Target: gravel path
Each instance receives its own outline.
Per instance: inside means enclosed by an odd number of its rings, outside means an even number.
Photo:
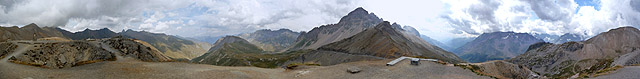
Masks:
[[[626,67],[617,70],[612,73],[609,73],[611,74],[595,77],[595,79],[640,79],[640,74],[639,76],[640,70],[640,66],[624,66]]]
[[[14,56],[22,54],[29,49],[33,47],[33,45],[26,44],[22,44],[14,42],[13,43],[17,45],[18,45],[18,49],[17,47],[16,50],[8,55],[4,58],[0,60],[0,64],[9,63],[8,60],[10,58],[13,56]]]

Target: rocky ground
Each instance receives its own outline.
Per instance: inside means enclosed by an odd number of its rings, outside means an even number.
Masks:
[[[0,77],[11,79],[29,78],[40,79],[44,78],[57,79],[94,79],[98,78],[115,79],[139,79],[143,78],[166,79],[205,79],[209,78],[230,79],[337,79],[344,79],[348,78],[363,79],[386,79],[390,78],[399,79],[412,79],[423,78],[446,79],[487,79],[490,77],[476,75],[476,74],[460,67],[449,66],[426,61],[422,61],[419,66],[409,65],[409,61],[405,60],[393,66],[385,66],[385,63],[392,60],[368,61],[355,62],[329,66],[308,66],[292,70],[277,68],[270,69],[266,68],[217,66],[201,64],[196,64],[180,62],[144,62],[130,57],[126,57],[115,61],[107,61],[68,68],[56,69],[50,69],[11,63],[4,61],[0,61]],[[350,68],[356,68],[360,69],[360,73],[350,73],[346,70]]]
[[[20,64],[35,66],[46,68],[66,68],[103,61],[112,61],[124,57],[129,57],[144,61],[156,62],[163,61],[173,61],[164,55],[156,49],[151,47],[150,45],[143,45],[144,42],[132,39],[120,38],[113,38],[89,40],[66,40],[62,39],[54,40],[44,38],[37,41],[29,40],[19,40],[4,42],[0,42],[4,46],[0,46],[2,52],[0,55],[5,56],[2,60]]]

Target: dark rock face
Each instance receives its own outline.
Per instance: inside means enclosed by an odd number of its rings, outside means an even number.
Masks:
[[[71,42],[47,43],[36,45],[34,49],[29,50],[25,53],[23,55],[19,55],[11,58],[10,61],[15,63],[19,63],[38,66],[49,68],[64,68],[71,67],[94,62],[109,60],[115,60],[115,56],[111,53],[99,47],[91,45],[85,41],[75,41]]]
[[[120,38],[111,38],[109,39],[104,40],[104,44],[105,43],[116,49],[120,51],[122,56],[126,57],[130,57],[138,59],[144,61],[158,62],[167,61],[171,61],[171,59],[164,55],[159,51],[148,46],[146,46],[138,42],[143,42],[141,41],[136,41],[132,39]]]
[[[566,78],[576,74],[586,74],[587,76],[591,76],[600,70],[618,65],[622,66],[626,65],[637,64],[639,63],[634,63],[638,54],[640,47],[640,32],[638,29],[631,27],[620,27],[597,35],[587,41],[575,42],[568,42],[561,44],[549,44],[530,50],[523,54],[507,61],[531,68],[534,71],[549,77],[558,78]]]
[[[500,60],[509,59],[519,55],[525,52],[529,46],[535,43],[542,42],[544,41],[536,38],[529,34],[525,33],[503,32],[495,32],[493,33],[485,33],[477,37],[477,38],[461,47],[456,49],[455,51],[461,58],[470,62],[482,62],[492,60]]]
[[[302,32],[298,37],[293,45],[287,50],[313,49],[316,49],[324,45],[334,42],[339,41],[352,36],[368,28],[371,28],[383,21],[374,14],[368,12],[362,8],[358,8],[346,15],[346,16],[342,17],[340,21],[336,24],[323,25],[319,27],[314,28],[308,32]]]
[[[301,34],[297,32],[294,32],[288,29],[284,29],[274,30],[262,29],[264,30],[259,30],[252,33],[239,34],[241,35],[237,36],[243,38],[253,44],[261,48],[265,51],[278,52],[285,50],[286,50],[286,48],[291,46],[295,41],[297,37],[297,36]]]
[[[453,63],[464,62],[453,54],[445,51],[435,46],[431,45],[415,35],[402,33],[402,30],[392,28],[389,22],[384,21],[376,26],[376,27],[368,29],[349,38],[320,47],[317,52],[309,53],[304,55],[304,59],[300,58],[291,61],[307,61],[316,63],[320,63],[320,65],[332,65],[347,62],[367,60],[377,59],[394,58],[405,56],[415,56],[420,57],[433,58]]]

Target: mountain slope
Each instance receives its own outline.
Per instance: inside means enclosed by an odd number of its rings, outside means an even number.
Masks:
[[[446,62],[457,63],[463,61],[453,54],[430,44],[415,35],[403,33],[401,29],[395,29],[391,26],[389,22],[384,21],[377,25],[376,27],[368,29],[349,38],[320,47],[317,51],[308,53],[297,59],[292,62],[301,62],[308,61],[320,64],[321,65],[332,65],[347,62],[366,60],[370,60],[390,58],[397,58],[403,56],[410,56],[430,58],[438,59]]]
[[[455,49],[451,47],[450,46],[443,43],[437,40],[431,38],[425,35],[421,35],[418,37],[421,37],[423,39],[427,42],[434,45],[439,47],[447,51],[452,51]]]
[[[519,55],[525,52],[530,45],[539,42],[543,42],[543,40],[537,39],[531,35],[525,33],[503,32],[496,32],[492,33],[485,33],[477,37],[477,38],[461,47],[456,49],[455,51],[461,58],[466,60],[470,62],[482,62],[490,60],[500,60],[509,59]]]
[[[374,14],[369,12],[360,7],[341,18],[341,20],[336,24],[323,25],[319,27],[314,28],[308,32],[302,32],[292,47],[289,48],[289,50],[312,49],[316,49],[324,45],[344,39],[352,36],[366,29],[374,26],[383,20],[379,18]]]
[[[63,37],[63,34],[59,32],[53,27],[43,27],[41,28],[35,24],[31,23],[32,24],[29,24],[19,28],[17,26],[9,27],[0,27],[0,42],[6,41],[9,40],[35,40],[39,38],[52,37]]]
[[[404,29],[407,33],[405,34],[410,34],[415,35],[422,38],[423,39],[427,42],[434,45],[446,50],[449,51],[454,50],[451,47],[441,42],[431,38],[425,35],[420,34],[416,29],[410,26],[405,26],[401,28]],[[392,23],[392,27],[394,25],[398,25],[395,23],[393,25]]]
[[[295,41],[297,37],[297,36],[301,34],[297,32],[294,32],[288,29],[284,29],[274,30],[262,29],[264,30],[260,30],[250,33],[246,33],[238,35],[238,37],[240,37],[259,47],[265,51],[275,52],[279,52],[284,50],[288,47],[292,45]]]
[[[46,38],[42,39],[38,39],[38,41],[15,41],[3,42],[6,43],[12,43],[18,46],[17,49],[24,49],[20,52],[11,52],[16,54],[8,59],[11,62],[28,65],[38,66],[42,67],[51,68],[64,68],[76,66],[103,61],[112,61],[117,60],[121,58],[132,58],[144,61],[156,62],[165,61],[173,61],[167,57],[153,47],[149,47],[149,45],[145,45],[145,42],[138,40],[123,38],[115,38],[111,38],[91,40],[45,40]]]
[[[207,51],[205,47],[207,46],[205,46],[199,45],[192,41],[175,36],[168,35],[160,33],[152,33],[144,31],[139,31],[127,30],[120,33],[119,34],[125,37],[142,40],[143,41],[147,42],[162,52],[166,55],[171,57],[172,58],[180,58],[191,59],[199,56],[203,54]]]
[[[74,40],[95,39],[110,38],[110,37],[121,36],[128,38],[137,39],[147,42],[154,47],[157,48],[166,55],[172,58],[191,59],[201,55],[206,52],[210,45],[204,43],[196,42],[175,36],[168,35],[160,33],[152,33],[144,31],[138,31],[128,30],[118,33],[116,33],[106,28],[101,29],[97,30],[92,30],[86,29],[86,30],[73,33],[63,29],[57,28],[58,31],[61,32],[64,37],[70,38]]]
[[[575,42],[568,42],[561,44],[546,44],[528,51],[524,54],[509,60],[511,62],[532,68],[533,71],[553,77],[560,78],[566,78],[578,74],[582,77],[587,76],[593,76],[597,71],[616,66],[624,66],[636,64],[640,64],[637,60],[632,58],[630,59],[627,57],[637,57],[638,49],[640,49],[640,32],[638,29],[631,27],[621,27],[601,33],[590,39],[585,41]]]
[[[459,38],[454,38],[445,43],[446,45],[451,47],[451,51],[453,51],[458,48],[464,46],[465,44],[470,42],[474,40],[477,37],[461,37]]]
[[[208,52],[201,56],[194,58],[191,62],[206,64],[216,65],[221,66],[252,66],[270,68],[274,68],[282,65],[286,61],[303,52],[289,52],[273,54],[264,53],[264,51],[258,47],[243,39],[239,37],[233,36],[225,36],[227,37],[220,38]]]

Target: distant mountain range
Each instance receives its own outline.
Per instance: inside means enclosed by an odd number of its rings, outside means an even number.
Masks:
[[[422,39],[417,31],[409,26],[402,27],[398,24],[391,24],[388,22],[384,22],[372,13],[368,13],[365,9],[357,8],[344,17],[336,24],[325,25],[315,28],[308,32],[297,33],[287,29],[273,30],[259,30],[255,32],[240,34],[237,36],[227,36],[218,40],[210,50],[204,55],[194,59],[190,62],[227,66],[245,66],[272,67],[294,63],[306,63],[310,62],[322,65],[333,65],[341,63],[366,60],[374,60],[392,58],[396,58],[402,56],[409,56],[439,59],[446,62],[456,63],[465,62],[453,54],[433,45]]]
[[[519,55],[525,52],[530,45],[540,42],[544,42],[542,39],[538,39],[527,33],[502,32],[495,32],[491,33],[486,33],[482,34],[476,38],[472,41],[459,48],[458,48],[453,51],[463,59],[470,62],[482,62],[492,60],[500,60],[509,59]]]
[[[561,44],[566,42],[575,41],[582,41],[586,39],[587,39],[587,37],[582,35],[574,34],[566,33],[568,34],[561,35],[560,37],[553,41],[553,43],[557,44]]]
[[[288,29],[284,29],[274,30],[262,29],[264,30],[260,30],[250,33],[246,33],[238,35],[238,37],[245,39],[251,43],[261,48],[265,51],[277,52],[281,52],[284,51],[293,44],[300,33],[296,32],[294,32]]]
[[[0,28],[0,33],[6,36],[0,37],[0,40],[34,40],[39,38],[52,37],[57,37],[68,38],[74,40],[96,39],[111,38],[109,37],[121,36],[134,39],[138,39],[149,43],[156,48],[168,56],[172,58],[177,58],[190,59],[202,55],[211,45],[206,43],[200,42],[196,42],[178,37],[169,35],[153,33],[143,31],[139,31],[127,30],[120,33],[116,33],[106,28],[101,29],[97,30],[92,30],[86,29],[86,30],[73,33],[60,28],[50,27],[40,27],[34,24],[30,24],[21,28],[15,27],[4,27]]]
[[[35,40],[39,38],[50,37],[63,37],[65,36],[54,27],[43,27],[41,28],[35,24],[32,23],[19,28],[19,27],[16,26],[8,27],[0,27],[0,35],[0,42],[2,42],[10,40]]]

